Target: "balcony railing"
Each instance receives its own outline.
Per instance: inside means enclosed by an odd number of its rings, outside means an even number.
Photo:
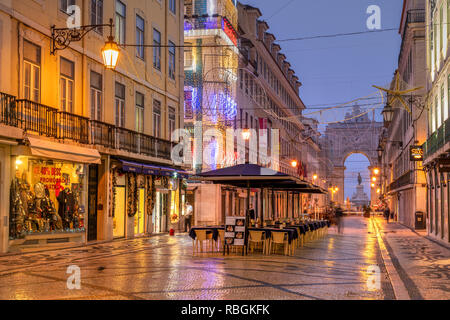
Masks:
[[[98,121],[93,120],[70,113],[58,111],[57,109],[24,99],[17,100],[14,96],[0,93],[0,123],[15,127],[41,135],[61,139],[69,139],[83,144],[100,145],[110,149],[117,149],[126,151],[132,153],[171,160],[172,142],[157,138],[141,133]]]
[[[57,127],[56,125],[57,121],[56,117],[57,117],[58,110],[54,108],[38,103],[28,100],[21,99],[23,100],[16,100],[15,116],[17,117],[18,121],[18,127],[19,127],[26,131],[31,132],[50,137],[57,137]]]
[[[117,142],[116,147],[117,149],[139,154],[141,153],[140,151],[139,134],[136,132],[123,128],[116,128],[116,136]]]
[[[412,23],[424,23],[425,21],[425,10],[421,9],[412,9],[414,10],[409,10],[407,13],[407,20],[406,22],[407,24]]]
[[[18,121],[16,108],[15,97],[7,94],[1,93],[0,94],[0,123],[2,123],[11,126],[17,127],[18,125]]]
[[[414,181],[413,171],[408,171],[408,172],[400,177],[395,181],[388,186],[387,190],[390,191],[395,190],[402,187],[413,183]]]
[[[85,144],[89,144],[89,119],[84,117],[69,113],[65,112],[57,112],[58,120],[57,118],[58,128],[58,139],[70,139]]]
[[[116,126],[94,120],[90,120],[90,143],[94,145],[101,145],[107,148],[113,149],[116,148],[115,139],[116,134],[115,133],[115,127]]]
[[[450,118],[445,121],[441,127],[439,127],[437,131],[430,135],[426,142],[423,146],[424,154],[424,159],[426,159],[441,148],[448,142],[450,142]]]

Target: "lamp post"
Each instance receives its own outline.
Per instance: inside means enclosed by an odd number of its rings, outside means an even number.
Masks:
[[[110,27],[110,34],[102,50],[102,55],[104,66],[108,69],[113,70],[117,65],[120,52],[119,48],[114,39],[113,32],[113,19],[109,19],[109,24],[104,24],[80,26],[79,28],[57,28],[52,25],[51,32],[51,54],[55,56],[56,51],[68,48],[71,43],[80,41],[90,32],[98,28],[105,27]]]

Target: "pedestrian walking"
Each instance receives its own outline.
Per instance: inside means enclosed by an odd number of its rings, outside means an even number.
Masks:
[[[341,234],[343,234],[344,230],[343,217],[343,211],[341,207],[339,205],[336,209],[335,214],[337,222],[338,233]]]
[[[192,228],[192,222],[193,208],[191,204],[187,202],[186,201],[186,206],[185,223],[185,232],[190,232],[191,226]]]
[[[386,204],[384,211],[384,216],[387,222],[388,224],[389,222],[389,220],[391,213],[389,208]]]

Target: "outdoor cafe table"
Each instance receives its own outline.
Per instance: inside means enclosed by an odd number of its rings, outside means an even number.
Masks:
[[[266,235],[266,239],[269,239],[271,235],[272,232],[284,232],[288,234],[288,241],[290,245],[293,239],[294,240],[298,238],[298,234],[297,230],[293,228],[292,229],[286,228],[285,229],[273,228],[265,227],[259,228],[252,227],[247,230],[252,231],[264,231]]]
[[[214,241],[217,241],[218,240],[219,230],[223,230],[226,228],[223,226],[208,226],[202,227],[198,226],[200,227],[192,227],[189,233],[189,236],[194,240],[196,239],[196,235],[195,230],[206,230],[208,234],[212,232],[212,237]]]

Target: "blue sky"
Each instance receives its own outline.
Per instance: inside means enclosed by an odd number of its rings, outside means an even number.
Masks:
[[[388,86],[396,69],[401,41],[398,31],[403,0],[316,0],[312,1],[300,0],[245,0],[241,2],[259,8],[263,14],[262,20],[266,20],[270,27],[269,31],[279,40],[291,38],[368,31],[366,23],[369,16],[366,12],[369,5],[378,5],[381,9],[381,29],[397,28],[398,30],[351,36],[287,42],[278,42],[303,85],[299,93],[306,106],[319,107],[328,107],[372,94],[376,92],[372,85]],[[351,197],[355,189],[358,171],[368,182],[368,159],[361,155],[351,155],[346,163],[346,185],[345,196]],[[341,120],[348,109],[337,109],[323,112],[318,121],[324,122]],[[375,105],[364,108],[376,107],[376,119],[381,121],[381,106]],[[303,112],[307,113],[317,111],[317,108]],[[369,185],[366,181],[365,188],[369,193]]]

